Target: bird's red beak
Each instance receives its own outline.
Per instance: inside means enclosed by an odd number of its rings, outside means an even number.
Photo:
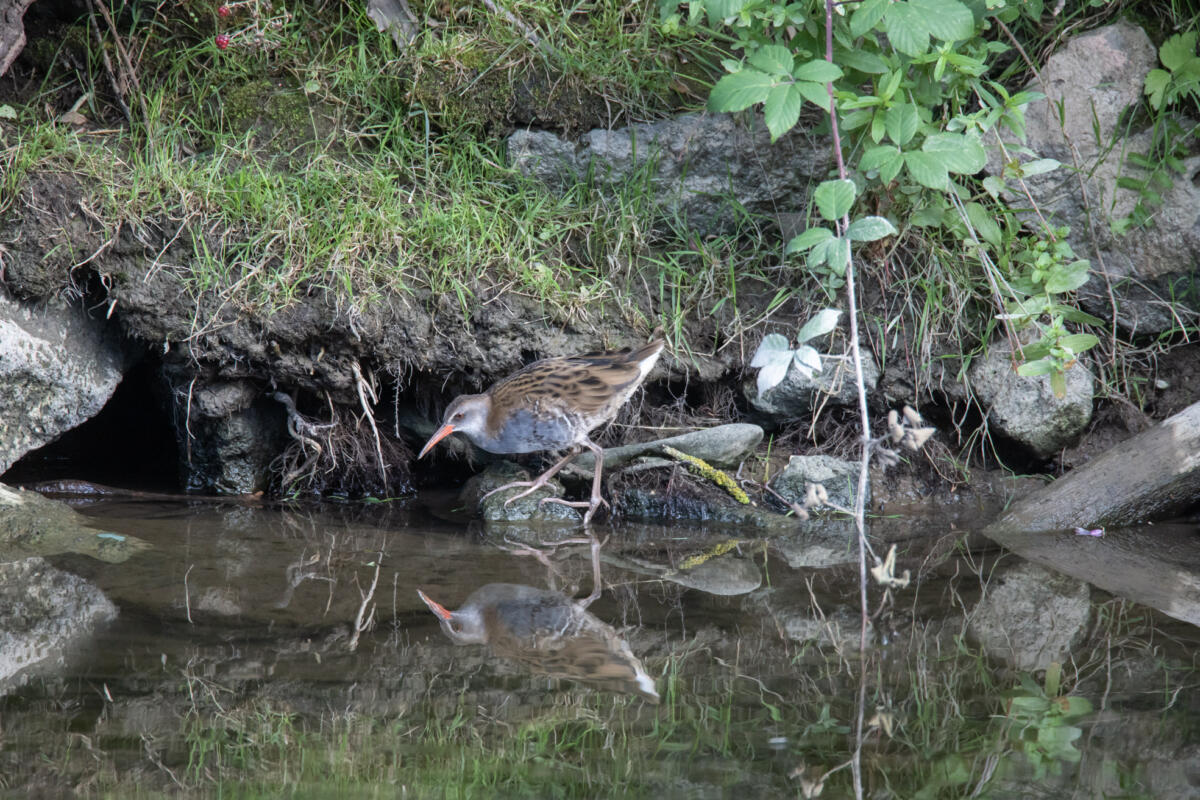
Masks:
[[[450,434],[454,432],[453,424],[447,423],[437,430],[424,446],[418,456],[419,460],[441,440]]]
[[[419,589],[418,594],[434,614],[443,619],[448,620],[452,618],[452,613],[426,595]]]

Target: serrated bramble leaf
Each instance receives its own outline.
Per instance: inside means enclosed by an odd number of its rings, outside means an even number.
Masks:
[[[791,239],[787,245],[785,250],[785,254],[790,254],[799,251],[809,250],[817,244],[823,241],[833,238],[833,232],[825,228],[819,227],[814,227],[806,230]]]
[[[754,104],[764,102],[776,82],[772,77],[755,69],[743,68],[741,71],[722,77],[714,86],[710,94],[708,105],[710,110],[728,112],[744,110]]]
[[[854,183],[848,179],[836,179],[822,182],[814,192],[814,199],[821,217],[830,221],[836,221],[848,214],[852,207],[857,193]]]
[[[948,171],[960,174],[971,175],[981,170],[986,165],[987,155],[981,141],[972,134],[939,133],[927,137],[922,146],[922,152],[935,155]]]
[[[865,151],[859,162],[859,169],[866,170],[879,169],[885,164],[890,162],[896,158],[901,156],[899,149],[893,146],[884,145],[870,148]]]
[[[895,235],[897,232],[893,225],[886,218],[878,216],[867,216],[853,221],[847,228],[845,233],[846,237],[852,241],[869,242],[878,240],[886,236]]]
[[[828,262],[830,249],[837,237],[830,237],[819,242],[810,249],[806,258],[806,263],[808,267],[814,269],[820,267]]]
[[[797,80],[794,85],[803,97],[810,102],[822,109],[828,110],[830,103],[830,98],[825,85],[809,81]]]
[[[794,67],[794,60],[791,51],[780,45],[767,45],[757,49],[749,58],[749,63],[754,67],[766,73],[777,76],[787,75],[791,73]]]
[[[829,333],[836,328],[841,314],[841,310],[833,309],[824,309],[807,321],[797,333],[797,342],[802,343],[815,337]]]
[[[1000,248],[1002,241],[1002,230],[987,208],[979,203],[972,202],[965,205],[967,216],[979,238],[996,248]]]
[[[839,276],[844,276],[849,263],[851,251],[849,239],[838,237],[830,240],[828,247],[828,261],[830,269]]]
[[[966,40],[974,35],[974,16],[968,7],[957,0],[908,0],[908,3],[924,22],[925,30],[935,38],[949,42]]]
[[[786,355],[782,357],[790,358],[791,347],[787,338],[777,333],[765,335],[750,362],[750,367],[762,367],[781,357],[781,353]]]
[[[819,352],[807,345],[802,345],[793,352],[793,359],[798,370],[807,378],[811,378],[813,374],[822,370],[822,364]]]
[[[856,38],[862,36],[875,27],[882,19],[888,7],[890,0],[864,0],[853,13],[850,20],[850,34]]]
[[[899,146],[904,146],[914,137],[919,127],[919,115],[915,106],[907,102],[890,107],[885,113],[885,128],[890,139]]]
[[[814,59],[798,66],[793,75],[798,80],[804,80],[822,84],[839,80],[843,75],[843,71],[835,64],[823,59]]]
[[[838,49],[835,52],[835,61],[844,68],[858,71],[869,75],[882,74],[889,70],[886,61],[877,54],[866,50]]]
[[[802,103],[802,98],[795,84],[790,83],[776,85],[770,92],[764,104],[764,118],[773,142],[793,127],[798,121]]]
[[[948,172],[938,157],[925,152],[913,151],[904,154],[904,162],[913,178],[920,184],[929,188],[943,191],[949,188]]]
[[[884,26],[889,42],[899,52],[912,57],[920,56],[928,51],[930,42],[928,30],[919,13],[906,2],[897,2],[889,5],[884,15]]]
[[[723,20],[733,16],[739,13],[745,4],[745,0],[704,0],[704,6],[711,18],[718,20]]]

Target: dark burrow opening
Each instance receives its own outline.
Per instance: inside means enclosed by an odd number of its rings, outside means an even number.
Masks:
[[[173,427],[158,384],[161,380],[161,365],[150,359],[145,359],[128,372],[100,413],[44,447],[27,454],[0,477],[7,484],[26,485],[47,481],[78,480],[133,490],[178,492],[182,489],[179,454]]]

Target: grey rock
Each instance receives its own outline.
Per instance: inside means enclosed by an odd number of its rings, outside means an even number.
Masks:
[[[1169,189],[1156,188],[1164,198],[1151,223],[1116,235],[1111,224],[1128,216],[1141,199],[1138,190],[1119,186],[1118,179],[1146,179],[1147,172],[1126,160],[1128,154],[1151,151],[1152,130],[1124,131],[1123,113],[1141,99],[1145,74],[1158,64],[1156,49],[1143,30],[1128,22],[1120,22],[1077,36],[1049,58],[1038,81],[1026,88],[1046,94],[1046,98],[1031,104],[1026,113],[1026,144],[1033,154],[1018,155],[1019,141],[1006,141],[1004,152],[996,145],[989,154],[988,171],[997,175],[1007,157],[1027,161],[1037,158],[1055,158],[1065,167],[1023,180],[1041,214],[1025,216],[1029,230],[1041,230],[1043,216],[1053,224],[1071,226],[1070,243],[1079,257],[1090,259],[1093,277],[1078,293],[1089,312],[1115,321],[1129,332],[1154,333],[1197,320],[1196,305],[1188,305],[1174,284],[1189,279],[1200,255],[1200,189],[1190,178],[1200,167],[1200,156],[1184,159],[1185,174],[1175,176]],[[1021,208],[1030,202],[1015,186],[1007,198]],[[1085,176],[1086,198],[1081,188],[1080,175]],[[1054,109],[1062,108],[1061,124]]]
[[[16,557],[46,556],[64,553],[78,553],[111,563],[123,562],[133,554],[149,547],[147,543],[135,537],[97,530],[89,526],[89,520],[64,503],[46,498],[35,492],[15,488],[0,484],[0,561]]]
[[[744,384],[743,391],[751,406],[780,424],[808,416],[814,409],[826,403],[836,406],[856,406],[858,401],[852,362],[848,355],[842,359],[822,357],[823,370],[808,377],[793,363],[781,382],[758,397],[755,379],[750,379]],[[875,391],[879,378],[879,370],[872,358],[864,357],[863,364],[864,384],[868,392]]]
[[[1094,379],[1081,360],[1066,372],[1066,391],[1063,398],[1056,397],[1051,387],[1049,376],[1026,377],[1018,375],[1013,368],[1011,344],[1001,343],[992,347],[984,357],[975,361],[968,372],[971,387],[988,416],[989,424],[1041,457],[1047,457],[1073,442],[1091,420],[1093,401]]]
[[[240,495],[266,490],[271,478],[270,465],[283,447],[286,429],[285,412],[277,403],[263,401],[224,416],[212,417],[203,416],[193,419],[188,429],[179,432],[180,437],[191,436],[190,447],[180,449],[190,456],[184,466],[187,473],[187,483],[189,490]]]
[[[661,455],[664,447],[668,446],[703,460],[716,467],[735,468],[752,453],[762,440],[764,433],[760,426],[747,423],[733,423],[657,440],[604,449],[604,468],[609,469],[624,465],[643,455],[652,454]],[[594,456],[589,452],[583,452],[572,462],[589,473],[594,467]]]
[[[846,509],[852,509],[859,478],[860,465],[825,455],[807,456],[796,455],[790,458],[787,467],[771,481],[772,488],[789,501],[803,504],[807,491],[807,483],[822,484],[828,493],[830,502]],[[866,503],[870,504],[870,485],[868,481]]]
[[[193,413],[210,418],[218,418],[230,415],[248,408],[260,393],[251,381],[229,381],[209,384],[195,389],[188,400]]]
[[[106,332],[103,321],[90,318],[84,312],[56,300],[37,306],[12,301],[0,290],[0,475],[25,454],[41,447],[97,414],[114,392],[128,364],[117,339]]]
[[[595,129],[585,134],[578,148],[545,132],[520,131],[508,139],[509,161],[522,171],[555,187],[591,168],[594,184],[603,192],[614,194],[630,182],[649,179],[663,217],[682,217],[696,234],[704,235],[732,230],[743,209],[755,214],[774,215],[805,211],[810,187],[827,177],[832,165],[828,145],[795,128],[773,144],[761,117],[744,118],[726,114],[689,114],[660,122],[636,124],[616,130]]]
[[[510,462],[497,462],[469,480],[460,494],[461,503],[469,507],[478,507],[485,523],[531,522],[576,524],[582,521],[582,516],[577,509],[557,503],[541,503],[542,499],[562,496],[563,488],[557,481],[552,481],[539,490],[506,505],[506,500],[522,492],[524,488],[515,488],[486,497],[487,493],[504,484],[514,481],[532,479],[529,472]]]
[[[615,498],[616,512],[623,517],[655,522],[677,522],[688,521],[736,526],[744,528],[753,528],[769,532],[782,529],[789,530],[795,526],[796,520],[751,504],[741,504],[716,487],[690,491],[683,486],[679,486],[669,492],[633,487],[624,488]]]
[[[73,645],[90,636],[98,626],[116,618],[118,609],[97,588],[83,579],[52,567],[39,556],[16,561],[0,562],[0,696],[20,686],[34,669],[56,667],[65,662]]]
[[[1090,590],[1088,584],[1050,571],[1029,561],[994,573],[984,596],[968,618],[969,630],[989,655],[1021,670],[1032,671],[1046,668],[1053,661],[1063,662],[1083,637],[1091,617]]]

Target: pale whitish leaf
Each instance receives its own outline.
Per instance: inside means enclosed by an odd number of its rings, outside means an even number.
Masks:
[[[17,119],[17,114],[15,110],[11,105],[4,104],[0,106],[0,119],[6,119],[13,120]]]
[[[764,105],[764,118],[773,142],[793,127],[798,120],[802,104],[802,97],[796,85],[790,83],[776,85],[769,93]]]
[[[1004,180],[996,176],[988,176],[983,179],[983,188],[995,199],[999,199],[1002,192],[1006,191],[1006,184]]]
[[[791,348],[787,338],[779,333],[772,333],[764,337],[756,351],[750,363],[750,367],[762,367],[769,363],[780,354],[785,358],[790,356]]]
[[[817,227],[813,227],[792,238],[787,245],[785,250],[785,254],[790,254],[799,251],[809,250],[820,242],[828,240],[834,236],[833,232],[825,228]]]
[[[890,235],[895,235],[897,232],[893,225],[885,218],[878,216],[867,216],[853,221],[847,228],[846,237],[852,241],[872,242]]]
[[[752,66],[766,73],[777,75],[786,75],[792,72],[794,64],[793,55],[787,48],[777,45],[768,45],[760,48],[751,55],[749,61]]]
[[[1075,290],[1088,281],[1090,262],[1086,260],[1078,260],[1067,265],[1058,265],[1051,269],[1045,283],[1045,290],[1051,293],[1061,293]]]
[[[814,200],[821,215],[826,220],[835,221],[845,216],[850,210],[855,200],[856,190],[854,183],[848,179],[837,179],[822,182],[814,192]]]
[[[1058,339],[1057,343],[1059,346],[1070,350],[1073,354],[1078,355],[1095,346],[1100,342],[1094,334],[1080,333],[1064,336]]]
[[[801,343],[806,342],[815,337],[830,333],[836,328],[842,311],[837,309],[824,309],[807,321],[797,334],[797,341]]]
[[[770,76],[755,69],[744,69],[739,72],[725,76],[718,81],[711,91],[708,103],[710,110],[729,112],[743,110],[754,104],[765,101],[776,81]]]
[[[1029,377],[1035,377],[1048,374],[1054,371],[1055,367],[1051,362],[1039,359],[1035,361],[1027,362],[1018,366],[1017,371],[1018,375]]]
[[[763,394],[778,385],[786,375],[793,358],[789,354],[785,360],[771,362],[760,369],[756,381],[758,395],[761,399]]]
[[[822,368],[822,364],[820,354],[817,350],[807,345],[801,345],[793,352],[793,359],[798,369],[804,374],[806,378],[811,378],[815,372],[820,372]]]

